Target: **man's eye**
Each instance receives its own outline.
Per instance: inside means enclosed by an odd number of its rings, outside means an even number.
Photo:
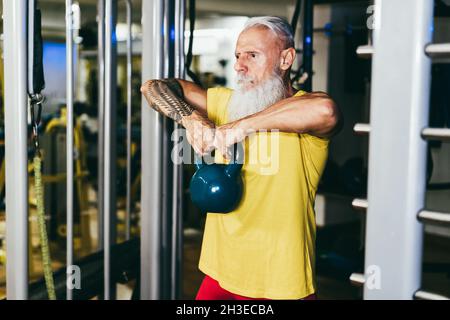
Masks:
[[[235,55],[236,60],[240,59],[239,58],[239,55]]]
[[[256,56],[256,54],[252,53],[250,54],[252,58],[255,58]]]

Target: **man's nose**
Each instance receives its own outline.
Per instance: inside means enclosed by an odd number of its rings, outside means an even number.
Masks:
[[[236,60],[235,65],[234,63],[234,68],[236,72],[241,73],[246,73],[248,69],[246,65],[245,64],[242,60]]]

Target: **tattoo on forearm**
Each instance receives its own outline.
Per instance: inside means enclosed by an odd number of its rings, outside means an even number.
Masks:
[[[165,115],[179,123],[183,117],[191,115],[195,111],[193,107],[184,101],[184,96],[182,88],[176,79],[165,79],[163,80],[152,80],[145,83],[145,87],[143,92],[150,106],[156,111]]]

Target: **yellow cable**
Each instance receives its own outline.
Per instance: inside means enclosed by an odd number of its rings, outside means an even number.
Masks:
[[[41,245],[42,259],[44,274],[47,290],[48,296],[50,300],[56,300],[56,295],[55,291],[54,284],[53,274],[51,266],[51,261],[49,249],[49,245],[45,221],[43,190],[41,171],[41,159],[37,154],[33,161],[34,165],[35,185],[35,193],[37,206],[39,233]]]

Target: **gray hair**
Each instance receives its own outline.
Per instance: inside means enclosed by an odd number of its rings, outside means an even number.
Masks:
[[[244,26],[243,31],[253,27],[263,26],[269,29],[277,35],[282,41],[285,49],[292,47],[294,47],[294,38],[292,28],[289,23],[285,20],[281,18],[273,16],[262,16],[260,17],[254,17],[249,19]]]

